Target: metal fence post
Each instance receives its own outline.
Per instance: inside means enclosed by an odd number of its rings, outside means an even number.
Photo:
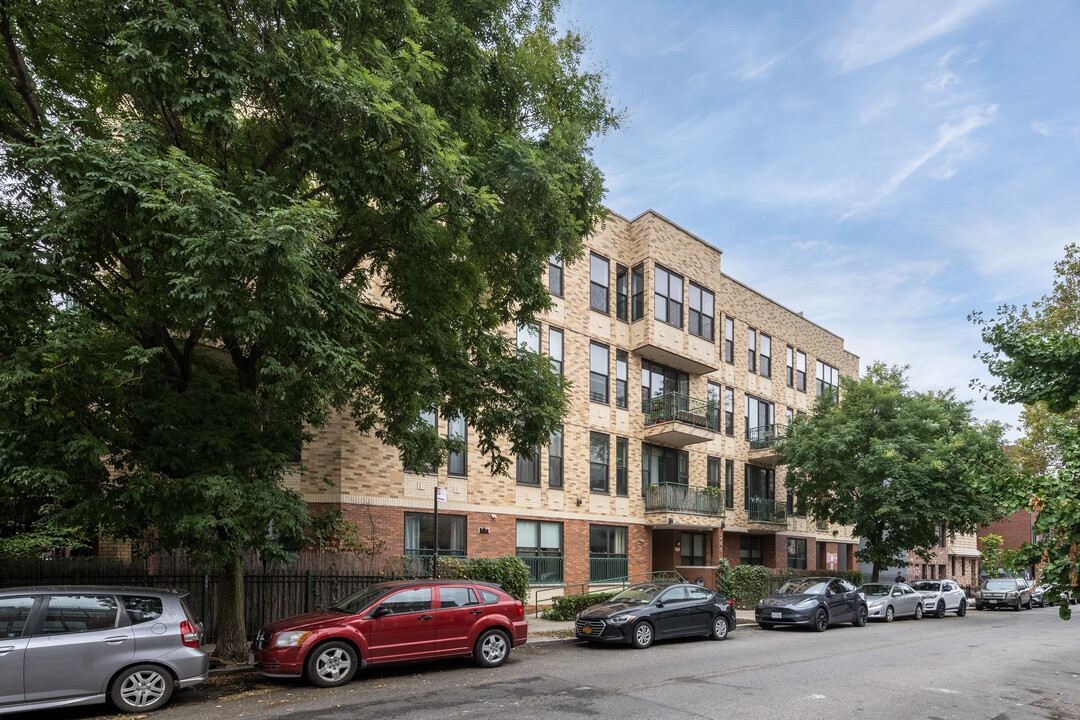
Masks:
[[[312,575],[309,569],[306,573],[305,613],[311,612],[313,601],[313,588]]]

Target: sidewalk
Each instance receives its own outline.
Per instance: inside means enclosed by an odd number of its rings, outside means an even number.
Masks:
[[[528,642],[533,643],[571,640],[575,639],[574,621],[557,621],[531,616],[526,617],[528,624]],[[738,627],[751,626],[755,629],[757,628],[753,610],[736,610],[736,621]]]

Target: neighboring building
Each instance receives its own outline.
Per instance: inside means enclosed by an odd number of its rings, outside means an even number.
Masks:
[[[977,534],[981,537],[992,534],[1001,536],[1003,541],[1001,546],[1002,550],[1017,550],[1025,543],[1034,542],[1033,526],[1035,517],[1035,513],[1028,510],[1021,510],[1010,515],[985,527]],[[1032,579],[1035,575],[1035,569],[1033,565],[1026,570]],[[984,548],[981,539],[978,543],[978,548],[981,552]]]
[[[439,432],[464,436],[468,450],[429,475],[404,472],[396,450],[357,432],[346,414],[335,419],[303,453],[309,472],[294,485],[310,503],[338,507],[348,519],[385,540],[387,556],[415,556],[419,568],[434,551],[432,504],[435,487],[446,488],[448,501],[439,506],[439,555],[494,557],[514,553],[530,566],[535,584],[574,584],[672,569],[711,585],[717,560],[780,567],[854,569],[855,542],[848,528],[821,524],[798,514],[770,445],[796,413],[808,412],[818,394],[837,387],[839,375],[858,376],[859,358],[845,349],[843,339],[722,273],[720,251],[650,210],[630,221],[614,213],[587,243],[585,260],[568,267],[552,264],[547,275],[555,306],[532,327],[518,330],[518,342],[551,356],[554,368],[573,382],[570,409],[561,432],[532,461],[520,457],[510,477],[493,476],[485,469],[473,435],[463,424],[432,416]]]
[[[945,528],[938,526],[939,542],[927,562],[913,553],[909,555],[909,565],[907,574],[909,581],[920,579],[954,579],[962,586],[976,586],[978,582],[980,552],[975,534],[960,534],[950,535]]]

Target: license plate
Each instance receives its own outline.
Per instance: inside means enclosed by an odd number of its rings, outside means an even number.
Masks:
[[[771,618],[774,619],[778,619],[782,618],[782,612],[777,612],[775,611],[771,613]]]
[[[591,634],[593,630],[589,627],[584,627],[580,629],[583,634]]]
[[[996,600],[988,600],[989,604],[996,604],[1000,601]]]

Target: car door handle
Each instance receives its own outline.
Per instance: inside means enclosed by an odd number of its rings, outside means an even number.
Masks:
[[[2,646],[4,647],[0,647],[0,655],[5,654],[11,652],[16,648],[13,646]]]
[[[106,644],[116,645],[123,642],[127,639],[126,636],[113,636],[103,639]]]
[[[470,614],[479,615],[484,613],[484,611],[480,609],[475,609],[470,611]]]
[[[425,620],[429,620],[433,619],[433,616],[429,615],[424,615],[426,616],[419,616],[418,620],[424,621]]]

